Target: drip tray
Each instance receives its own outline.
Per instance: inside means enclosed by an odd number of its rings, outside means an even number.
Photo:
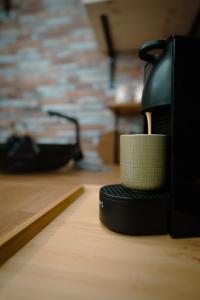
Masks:
[[[130,235],[141,235],[162,234],[166,234],[168,231],[168,218],[170,194],[169,191],[164,190],[148,191],[137,190],[128,188],[120,184],[117,184],[104,186],[100,189],[99,200],[99,217],[101,221],[105,226],[114,231],[120,233]]]

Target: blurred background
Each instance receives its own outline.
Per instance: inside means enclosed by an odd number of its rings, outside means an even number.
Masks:
[[[49,117],[45,111],[51,110],[63,113],[78,119],[81,130],[81,146],[84,154],[85,160],[95,164],[113,163],[113,141],[116,122],[114,113],[108,106],[113,103],[139,102],[141,97],[142,85],[143,64],[138,58],[137,51],[129,53],[118,54],[116,62],[115,81],[112,87],[109,82],[110,78],[110,68],[108,56],[101,53],[98,48],[97,42],[83,3],[78,0],[11,0],[1,1],[0,6],[0,143],[4,143],[13,132],[20,134],[27,133],[39,143],[58,144],[73,143],[75,132],[72,124],[56,117]],[[124,133],[137,133],[142,131],[142,121],[139,114],[133,120],[132,117],[120,118],[120,131]],[[106,155],[102,150],[102,145],[106,147]]]

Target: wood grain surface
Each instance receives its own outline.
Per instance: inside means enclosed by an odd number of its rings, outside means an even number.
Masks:
[[[32,184],[32,185],[36,184],[61,187],[61,186],[65,187],[69,185],[77,185],[92,184],[99,185],[116,183],[120,183],[120,170],[118,165],[108,165],[106,171],[89,171],[82,169],[77,169],[73,166],[66,166],[60,169],[47,172],[40,173],[24,174],[0,174],[0,183],[7,183],[28,184]]]
[[[108,49],[101,21],[101,16],[105,14],[108,18],[112,42],[114,49],[117,53],[122,52],[129,52],[138,51],[142,44],[148,41],[167,38],[174,33],[181,35],[187,35],[190,31],[193,23],[197,15],[199,7],[199,0],[167,0],[156,0],[152,1],[150,6],[148,0],[81,0],[84,4],[92,27],[94,31],[99,48],[102,53],[108,53]]]
[[[0,300],[10,299],[15,300],[65,299],[76,300],[134,300],[180,300],[199,300],[200,290],[200,238],[174,239],[167,235],[157,236],[143,236],[139,237],[120,235],[109,230],[100,223],[98,215],[98,198],[99,186],[85,186],[85,192],[24,247],[3,265],[0,272]]]
[[[113,103],[109,105],[108,106],[108,107],[111,111],[117,115],[122,116],[134,116],[136,115],[141,116],[141,111],[140,113],[141,108],[141,104],[139,103],[130,102],[126,103]]]
[[[22,181],[20,182],[1,182],[0,191],[0,264],[2,263],[25,244],[42,229],[63,210],[84,191],[82,186],[69,185],[64,186],[53,186],[37,184],[26,184]]]

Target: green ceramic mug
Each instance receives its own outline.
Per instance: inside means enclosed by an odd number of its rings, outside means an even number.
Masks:
[[[126,135],[120,135],[120,169],[122,184],[130,188],[142,190],[152,190],[159,189],[163,188],[166,182],[166,150],[167,136],[160,134],[130,134]]]

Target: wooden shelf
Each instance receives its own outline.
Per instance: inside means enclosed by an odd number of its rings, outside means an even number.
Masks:
[[[140,107],[141,107],[140,103],[137,103],[132,102],[128,103],[116,104],[114,103],[109,105],[108,108],[115,114],[117,114],[123,116],[129,116],[137,114],[141,113],[140,112]]]
[[[121,116],[125,117],[130,116],[135,116],[140,115],[140,109],[141,105],[140,103],[128,102],[126,103],[121,103],[119,104],[115,103],[108,105],[108,108],[114,113],[115,117],[115,123],[113,147],[113,163],[118,164],[119,162],[119,132],[120,134],[119,125],[120,118]]]
[[[102,53],[107,53],[107,46],[105,40],[101,22],[101,16],[106,15],[109,20],[113,46],[115,50],[119,52],[137,50],[145,42],[156,39],[164,39],[173,34],[187,35],[191,29],[199,8],[199,0],[167,0],[153,0],[150,2],[146,0],[83,0],[87,12],[92,26],[94,30],[100,49]]]

